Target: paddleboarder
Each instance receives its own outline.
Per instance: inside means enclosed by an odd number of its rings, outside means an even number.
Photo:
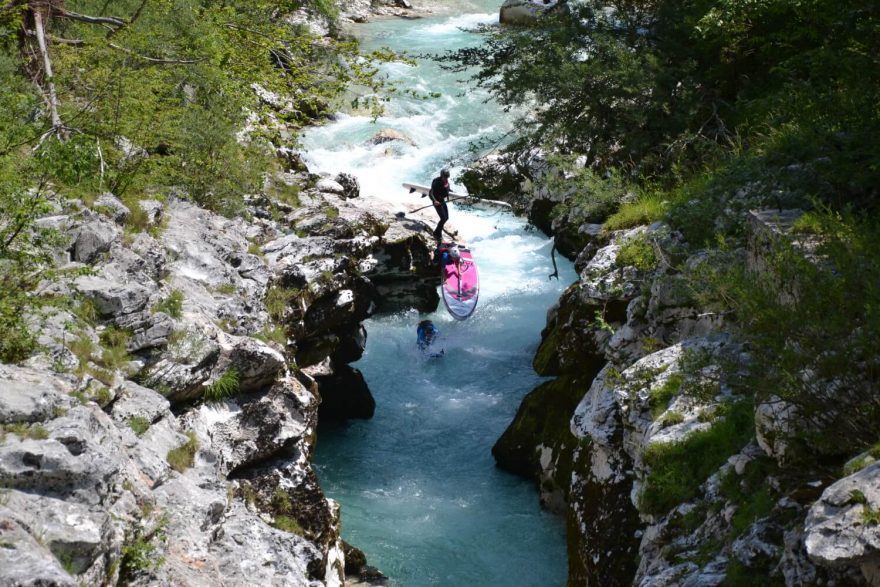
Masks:
[[[432,181],[431,188],[428,194],[439,216],[439,221],[433,233],[438,244],[442,241],[442,233],[443,227],[449,217],[447,202],[450,193],[449,186],[450,171],[446,168],[440,170],[440,175]]]

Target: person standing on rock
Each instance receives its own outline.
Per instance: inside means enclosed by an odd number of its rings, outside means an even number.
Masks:
[[[449,196],[449,181],[450,173],[448,169],[444,168],[440,171],[440,175],[432,181],[431,188],[428,194],[437,212],[440,219],[433,233],[435,238],[438,243],[442,242],[442,233],[443,227],[449,216],[447,204],[447,199]]]

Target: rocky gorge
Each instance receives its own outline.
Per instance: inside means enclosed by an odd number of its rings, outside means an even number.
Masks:
[[[265,134],[273,145],[257,187],[235,182],[245,150],[223,160],[220,147],[186,160],[186,144],[160,137],[137,148],[117,129],[86,132],[61,124],[46,47],[39,47],[46,71],[33,75],[43,106],[21,105],[22,120],[54,119],[44,136],[15,151],[20,136],[0,128],[0,198],[13,214],[0,217],[0,277],[7,290],[0,300],[0,325],[12,335],[0,342],[4,354],[17,342],[9,323],[25,322],[34,351],[0,364],[0,585],[378,584],[385,580],[356,547],[342,540],[340,505],[321,489],[314,464],[318,421],[372,418],[377,406],[356,363],[367,347],[366,319],[408,310],[433,311],[438,302],[428,236],[432,219],[362,194],[357,178],[346,172],[312,173],[289,142],[301,117],[321,119],[328,104],[301,91],[285,96],[253,83],[245,130],[234,126],[239,147]],[[671,165],[680,177],[658,179],[654,148],[665,153],[734,144],[748,154],[750,142],[730,139],[720,98],[697,122],[698,131],[677,140],[627,136],[691,99],[680,81],[652,117],[641,112],[660,91],[629,85],[659,69],[657,59],[625,79],[623,96],[600,97],[617,129],[525,149],[515,163],[493,155],[462,175],[471,192],[510,200],[574,265],[578,276],[549,311],[531,366],[544,379],[526,398],[491,452],[500,468],[534,481],[543,506],[567,521],[568,585],[880,585],[880,449],[876,443],[876,304],[853,293],[873,290],[872,263],[841,255],[831,244],[860,245],[848,205],[819,203],[815,185],[858,203],[873,165],[862,157],[861,135],[840,124],[808,149],[788,136],[740,167],[686,184],[686,156]],[[320,3],[273,20],[331,43],[340,21],[365,22],[374,13],[409,17],[420,13],[403,0],[387,5],[357,2],[331,8]],[[382,146],[375,170],[385,173],[427,140],[388,128],[352,148]],[[537,34],[543,18],[566,18],[570,5],[507,0],[501,19]],[[617,11],[601,5],[579,22],[596,23],[638,45],[661,19],[625,21],[626,2]],[[75,20],[82,15],[52,4],[26,9],[21,46],[40,35],[42,17]],[[23,188],[9,179],[8,156],[35,159],[50,170]],[[202,72],[184,82],[168,76],[174,99],[194,110],[212,92],[196,86]],[[234,183],[240,206],[223,210],[214,198],[223,185],[199,186],[199,168]],[[125,174],[156,164],[171,188],[146,187]],[[301,56],[271,48],[272,69],[295,73]],[[711,38],[713,18],[737,19],[723,8],[696,19],[700,39]],[[112,36],[136,23],[146,2],[126,20],[99,17]],[[161,66],[199,63],[162,52],[138,59]],[[202,140],[218,111],[206,107],[207,117],[187,131]],[[10,312],[19,285],[39,305]],[[243,68],[227,55],[204,57],[240,76]],[[56,33],[52,51],[89,44]],[[70,152],[91,160],[92,185],[80,180],[85,165]],[[570,63],[602,63],[578,47]],[[746,35],[716,61],[727,65]],[[463,498],[446,500],[464,512],[472,504]],[[12,204],[32,199],[40,204],[22,211]],[[109,49],[134,57],[133,51],[109,41]],[[646,185],[627,183],[645,170]],[[630,144],[654,146],[634,156]],[[177,187],[188,172],[191,191]],[[857,251],[871,261],[870,246]],[[638,116],[616,116],[630,107]]]
[[[574,187],[547,177],[573,177],[577,170],[554,168],[538,158],[526,174],[507,178],[506,185],[517,185],[522,212],[554,237],[558,250],[575,261],[579,276],[550,311],[534,363],[535,372],[552,378],[525,397],[516,417],[492,450],[500,467],[535,480],[544,505],[567,517],[570,585],[878,585],[876,539],[873,450],[855,456],[842,467],[804,465],[804,451],[822,450],[802,443],[803,430],[818,429],[795,404],[773,397],[752,401],[759,382],[747,376],[753,357],[729,311],[699,295],[699,275],[732,260],[709,248],[689,250],[682,234],[663,221],[615,231],[577,207]],[[794,229],[804,210],[760,207],[772,198],[743,189],[731,198],[724,217],[706,221],[739,223],[747,228],[741,249],[732,253],[744,262],[751,280],[769,272],[778,243],[793,244],[798,255],[815,262],[816,241]],[[497,165],[491,157],[483,163],[482,171]]]
[[[103,194],[91,208],[67,200],[38,222],[53,226],[64,238],[55,255],[64,278],[43,284],[43,292],[59,300],[58,308],[34,322],[41,350],[22,364],[3,366],[0,416],[4,428],[0,456],[3,561],[0,582],[10,585],[141,584],[241,584],[262,581],[290,584],[341,584],[345,578],[345,549],[339,536],[338,506],[323,495],[309,463],[318,417],[371,417],[373,402],[359,372],[347,365],[362,353],[367,337],[360,323],[378,308],[437,304],[424,227],[415,219],[401,219],[374,203],[360,203],[356,181],[302,175],[277,178],[293,185],[314,185],[300,193],[296,209],[263,196],[249,200],[247,216],[230,220],[180,199],[141,202],[142,210],[133,212],[110,194]],[[130,214],[144,214],[148,221],[141,232],[123,228]]]

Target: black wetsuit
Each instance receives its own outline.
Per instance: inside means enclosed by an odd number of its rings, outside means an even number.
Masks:
[[[440,203],[434,206],[440,219],[433,233],[438,242],[442,242],[442,233],[443,227],[449,217],[447,203],[446,201],[449,196],[449,188],[448,179],[441,176],[434,179],[431,185],[430,196],[433,202]]]

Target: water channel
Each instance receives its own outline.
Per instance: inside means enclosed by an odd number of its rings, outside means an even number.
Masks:
[[[411,311],[369,319],[367,352],[354,366],[363,372],[378,405],[373,420],[321,426],[314,462],[326,494],[342,504],[343,538],[365,551],[370,563],[386,573],[394,586],[564,586],[567,572],[563,519],[541,510],[533,483],[496,469],[490,449],[513,417],[522,398],[542,380],[530,368],[547,310],[576,276],[570,263],[560,258],[560,281],[549,281],[551,241],[510,214],[461,210],[452,205],[450,222],[473,248],[480,269],[482,288],[478,310],[468,321],[455,322],[442,307],[427,317]],[[421,93],[440,92],[439,98],[421,99],[400,92],[388,105],[384,116],[373,122],[369,116],[342,114],[332,123],[309,131],[303,139],[311,169],[354,173],[361,183],[362,194],[384,198],[396,203],[418,199],[401,188],[401,182],[429,183],[442,166],[452,164],[453,181],[469,142],[506,131],[511,118],[481,92],[460,84],[457,76],[424,59],[414,67],[394,62],[383,66],[383,75]],[[458,5],[447,13],[416,20],[379,20],[353,29],[365,50],[387,46],[414,54],[436,52],[476,44],[481,37],[461,28],[497,21],[498,4],[484,2]],[[439,328],[445,357],[426,360],[416,349],[416,324],[423,317],[431,318]],[[373,134],[387,127],[410,137],[414,144],[364,144]]]

